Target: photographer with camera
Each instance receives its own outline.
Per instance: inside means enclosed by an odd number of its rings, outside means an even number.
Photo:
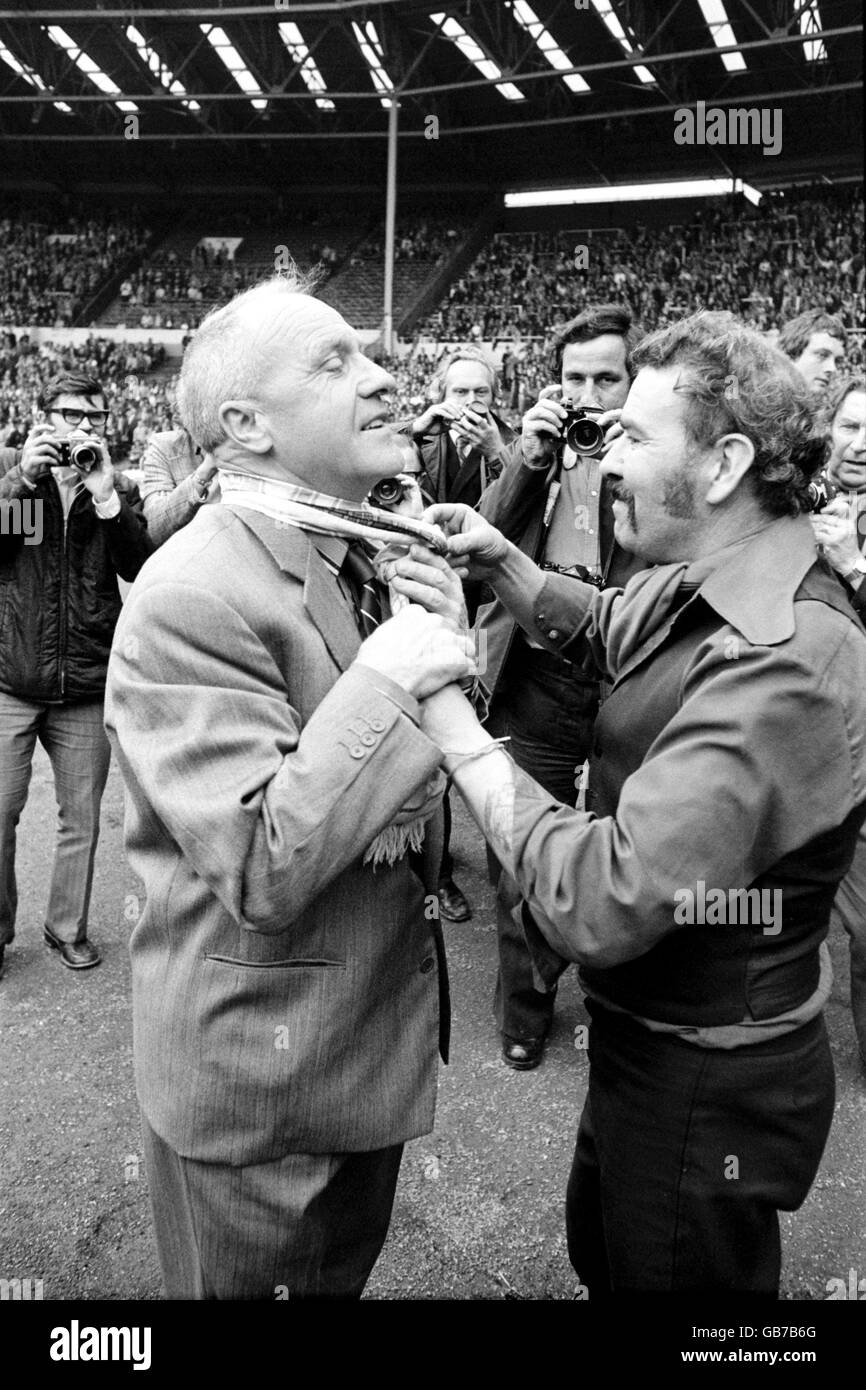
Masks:
[[[482,496],[477,510],[542,568],[590,581],[597,587],[620,586],[643,564],[615,544],[609,484],[600,474],[606,429],[618,432],[615,421],[628,393],[631,376],[630,355],[639,337],[628,310],[617,304],[587,309],[563,327],[556,337],[551,364],[559,384],[547,386],[523,418],[521,436],[512,447],[503,473]],[[599,683],[571,661],[539,647],[524,634],[498,597],[478,613],[479,651],[485,660],[480,674],[492,699],[487,727],[496,736],[509,736],[514,761],[561,802],[574,806],[577,795],[577,778],[590,752],[594,722],[599,704]],[[539,1065],[554,1012],[555,988],[543,993],[536,988],[521,923],[521,896],[516,884],[489,850],[488,859],[492,881],[497,884],[499,967],[494,1004],[505,1064],[521,1071]]]
[[[0,504],[29,503],[39,519],[39,544],[28,544],[11,528],[0,528],[0,966],[6,945],[13,940],[17,905],[15,866],[16,827],[26,801],[36,739],[42,743],[52,763],[59,814],[58,836],[44,930],[45,939],[70,970],[97,966],[101,955],[86,934],[101,798],[108,772],[110,750],[103,726],[103,701],[108,656],[121,605],[118,577],[131,582],[152,550],[137,488],[114,469],[102,435],[109,415],[101,383],[89,376],[67,371],[46,384],[39,403],[45,418],[32,426],[19,456],[0,458]]]
[[[418,482],[427,502],[460,502],[475,507],[488,484],[501,470],[507,449],[515,438],[514,431],[492,411],[498,387],[495,363],[482,348],[469,343],[455,349],[441,361],[429,387],[433,403],[406,428],[419,451],[423,469]],[[453,863],[450,853],[450,811],[446,797],[445,837],[442,870],[438,891],[441,916],[460,923],[471,918],[471,906],[453,878]],[[471,623],[483,594],[481,585],[469,582],[464,594]]]
[[[495,363],[482,348],[470,344],[454,349],[439,365],[430,385],[430,393],[433,403],[403,431],[409,433],[419,448],[423,468],[422,487],[432,502],[459,501],[474,507],[486,487],[501,470],[507,447],[514,438],[514,431],[492,411],[498,385]]]

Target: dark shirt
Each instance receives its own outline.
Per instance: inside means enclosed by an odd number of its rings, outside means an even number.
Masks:
[[[853,614],[831,605],[836,589],[816,555],[807,517],[777,519],[757,534],[678,575],[699,585],[692,599],[719,622],[704,622],[682,660],[669,666],[671,628],[684,609],[670,595],[658,602],[665,581],[677,588],[676,565],[637,574],[624,591],[597,591],[570,578],[549,574],[536,605],[533,637],[569,657],[579,645],[589,649],[600,675],[613,680],[613,694],[630,687],[632,709],[661,696],[673,711],[622,784],[614,811],[596,815],[563,809],[528,779],[518,778],[507,863],[554,953],[599,973],[645,955],[678,929],[674,908],[683,887],[703,882],[728,893],[750,885],[823,836],[830,837],[866,803],[866,636]],[[831,601],[793,600],[808,575]],[[610,737],[629,740],[631,730],[610,728]],[[785,934],[765,940],[783,947]],[[596,750],[601,770],[605,747]]]

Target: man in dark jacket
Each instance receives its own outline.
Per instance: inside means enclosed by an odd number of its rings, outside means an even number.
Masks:
[[[108,413],[100,382],[79,373],[64,373],[46,384],[40,403],[45,419],[31,428],[19,457],[9,450],[0,459],[0,962],[14,932],[17,903],[15,868],[16,828],[26,800],[37,737],[52,761],[60,824],[43,935],[70,969],[84,969],[99,964],[100,954],[87,937],[87,920],[102,793],[108,773],[110,749],[103,727],[103,700],[108,655],[121,604],[117,576],[131,582],[152,550],[136,487],[114,470],[102,434]]]
[[[430,385],[431,405],[404,430],[416,443],[423,468],[418,482],[426,502],[460,502],[475,507],[483,491],[501,471],[508,446],[515,440],[515,432],[492,409],[497,393],[496,364],[481,347],[469,344],[457,347],[441,361]],[[471,917],[470,905],[453,878],[453,860],[450,850],[451,813],[447,795],[444,802],[445,821],[444,844],[438,896],[442,916],[453,921],[465,921]],[[464,592],[471,623],[482,595],[482,585],[469,583]]]
[[[470,344],[455,349],[440,363],[430,387],[431,405],[411,423],[411,434],[420,450],[424,473],[422,485],[432,501],[462,502],[474,507],[485,489],[501,470],[506,448],[514,438],[514,431],[492,411],[497,384],[495,363],[480,347]]]
[[[615,544],[608,483],[601,475],[601,453],[578,455],[562,439],[567,406],[614,410],[623,406],[630,386],[630,355],[638,336],[627,307],[605,304],[585,310],[558,333],[550,366],[558,384],[546,387],[522,421],[522,435],[507,452],[506,467],[482,497],[477,509],[512,542],[547,569],[590,580],[597,586],[622,585],[643,563]],[[589,754],[599,698],[599,682],[567,660],[528,641],[500,600],[478,611],[480,672],[491,696],[489,731],[508,736],[515,761],[561,802],[574,805],[582,767]],[[553,1014],[555,991],[537,990],[520,920],[521,896],[510,874],[501,871],[490,851],[491,873],[497,885],[498,972],[494,1009],[502,1037],[503,1061],[517,1070],[531,1069],[540,1062]]]

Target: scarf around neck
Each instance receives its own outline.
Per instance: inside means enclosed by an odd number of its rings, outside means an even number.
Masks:
[[[382,584],[386,565],[407,553],[412,543],[420,542],[442,556],[448,552],[445,533],[437,526],[369,506],[324,494],[309,488],[260,475],[240,474],[219,468],[220,504],[252,509],[275,520],[278,525],[290,525],[310,533],[366,542],[377,549],[370,559]],[[409,851],[421,852],[427,823],[439,804],[446,780],[438,770],[419,792],[414,802],[404,806],[390,824],[378,833],[365,852],[363,862],[395,864]],[[388,585],[392,614],[410,602]]]

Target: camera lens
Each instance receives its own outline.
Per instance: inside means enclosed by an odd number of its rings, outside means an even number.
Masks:
[[[567,443],[576,453],[590,455],[600,453],[604,440],[604,432],[595,420],[580,416],[569,425],[566,435]]]
[[[403,498],[403,486],[397,477],[380,480],[371,490],[370,499],[373,505],[386,508],[395,505]]]
[[[98,466],[101,456],[100,450],[91,444],[79,443],[70,447],[70,458],[73,465],[85,472],[90,472]]]

